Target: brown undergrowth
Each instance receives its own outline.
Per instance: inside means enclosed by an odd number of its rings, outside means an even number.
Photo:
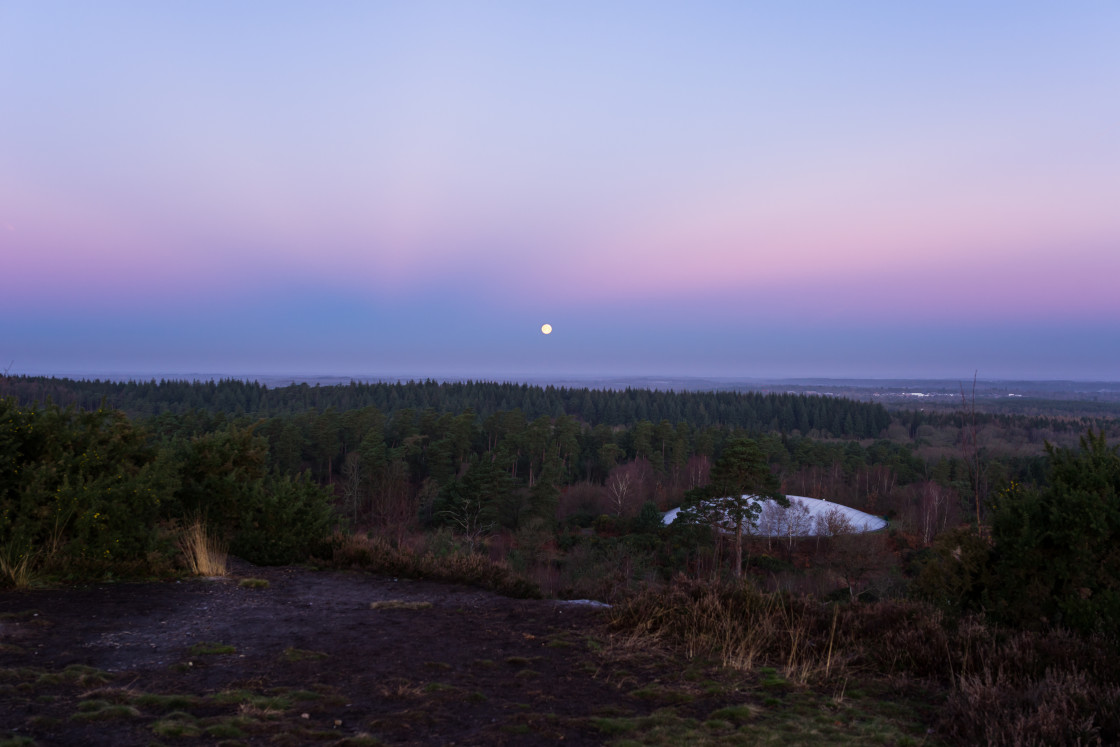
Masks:
[[[341,536],[336,539],[331,561],[334,566],[344,568],[357,568],[386,575],[453,583],[467,584],[498,592],[510,597],[528,599],[541,597],[540,587],[514,573],[505,563],[493,561],[487,556],[466,552],[450,552],[442,554],[431,552],[418,552],[405,547],[399,547],[380,537]]]
[[[1079,637],[1060,631],[1038,633],[1010,630],[990,624],[979,616],[950,621],[932,607],[916,601],[896,600],[865,604],[823,604],[811,598],[761,592],[747,585],[713,584],[678,578],[667,589],[639,594],[610,610],[610,627],[633,645],[667,647],[693,658],[713,658],[732,668],[756,671],[765,666],[780,671],[789,682],[819,689],[844,683],[882,681],[901,691],[909,684],[940,693],[944,700],[937,731],[952,741],[962,743],[1071,745],[1120,742],[1120,656],[1115,641]]]

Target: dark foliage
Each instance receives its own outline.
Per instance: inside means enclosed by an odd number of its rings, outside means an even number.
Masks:
[[[471,409],[481,420],[501,411],[520,410],[527,419],[568,415],[589,424],[627,425],[642,421],[686,421],[695,427],[721,426],[753,431],[816,431],[838,437],[875,438],[890,424],[890,416],[882,406],[842,398],[749,392],[677,392],[627,388],[623,391],[489,382],[440,383],[431,380],[390,383],[355,383],[326,387],[303,384],[272,388],[255,382],[227,379],[216,381],[112,381],[17,376],[0,379],[0,396],[12,396],[22,403],[47,400],[88,409],[105,405],[135,416],[153,416],[168,412],[183,414],[196,410],[233,415],[288,415],[331,408],[341,411],[373,407],[390,416],[398,411],[431,409],[438,413],[458,413]]]

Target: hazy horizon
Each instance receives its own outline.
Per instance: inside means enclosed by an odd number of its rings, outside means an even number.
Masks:
[[[667,377],[953,379],[1106,381],[1120,379],[1120,96],[1120,6],[1114,3],[758,4],[733,2],[430,3],[58,3],[11,0],[0,6],[0,364],[12,373],[213,371],[258,375],[368,376],[412,372],[428,377]]]
[[[861,387],[914,384],[962,386],[967,390],[973,382],[972,377],[902,377],[882,376],[858,377],[802,376],[780,377],[695,376],[647,373],[610,375],[576,374],[433,374],[417,371],[370,373],[286,372],[173,371],[122,371],[105,370],[101,371],[70,371],[8,372],[14,376],[40,376],[74,380],[143,381],[155,380],[182,381],[216,381],[226,379],[252,381],[275,386],[283,382],[336,384],[382,382],[388,383],[431,380],[442,382],[484,382],[568,385],[622,384],[631,383],[656,388],[660,384],[687,384],[723,386],[769,385]],[[975,382],[983,387],[995,385],[1009,386],[1050,385],[1102,385],[1120,388],[1120,379],[1039,379],[987,378],[977,377]]]

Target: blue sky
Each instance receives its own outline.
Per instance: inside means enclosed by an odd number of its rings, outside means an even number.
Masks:
[[[246,3],[8,2],[0,5],[0,352],[12,373],[272,373],[497,377],[568,375],[868,376],[1117,379],[1120,374],[1120,95],[1120,7],[1113,3],[698,3]]]

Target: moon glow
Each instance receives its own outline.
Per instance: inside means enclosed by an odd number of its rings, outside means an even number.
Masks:
[[[551,334],[552,330],[551,324],[546,323],[542,325],[541,330],[542,334],[547,335]]]

